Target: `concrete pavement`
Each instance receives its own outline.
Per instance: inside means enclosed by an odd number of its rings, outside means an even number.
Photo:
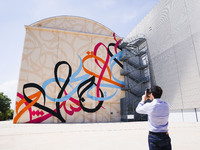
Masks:
[[[148,150],[147,135],[148,137],[148,126],[147,122],[108,123],[74,124],[12,124],[12,121],[2,121],[0,124],[0,150],[55,150],[59,149],[76,150],[117,150]],[[172,144],[173,150],[183,150],[200,149],[200,123],[192,123],[174,122],[170,122],[169,127],[169,133],[172,140]]]

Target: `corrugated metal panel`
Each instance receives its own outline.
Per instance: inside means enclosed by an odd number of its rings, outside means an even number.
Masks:
[[[161,0],[153,9],[138,25],[128,36],[130,38],[137,37],[138,34],[143,35],[147,40],[149,49],[150,57],[150,61],[152,65],[151,71],[152,71],[154,75],[153,82],[163,87],[164,93],[162,98],[170,103],[171,109],[179,109],[200,108],[200,102],[198,98],[200,96],[200,30],[200,19],[199,21],[200,15],[199,11],[200,9],[200,1],[196,0],[187,1],[185,0]]]

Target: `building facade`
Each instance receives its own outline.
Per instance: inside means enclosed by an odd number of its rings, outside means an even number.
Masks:
[[[124,97],[125,92],[120,89],[124,86],[124,77],[119,74],[120,70],[123,66],[119,59],[122,55],[122,51],[118,47],[121,40],[118,36],[109,29],[102,25],[94,21],[80,17],[64,16],[59,16],[45,19],[30,25],[26,27],[26,34],[19,78],[16,102],[16,106],[14,116],[13,123],[48,123],[71,122],[113,122],[121,120],[120,111],[120,98]]]
[[[63,16],[48,18],[27,26],[22,60],[19,79],[14,117],[14,123],[34,123],[85,122],[102,122],[137,121],[146,120],[146,116],[139,115],[134,111],[146,89],[154,85],[158,85],[162,87],[164,92],[162,98],[163,100],[168,102],[170,106],[170,121],[185,121],[200,122],[200,12],[200,0],[160,0],[157,4],[150,12],[133,30],[126,38],[122,39],[106,27],[94,21],[79,17]]]
[[[133,30],[127,37],[127,40],[131,40],[136,39],[142,36],[146,38],[148,44],[150,56],[150,61],[152,80],[152,84],[156,84],[161,86],[164,91],[163,96],[163,100],[167,101],[170,105],[171,112],[170,116],[170,120],[177,121],[191,121],[195,122],[200,121],[200,52],[200,12],[199,14],[200,6],[200,0],[160,0],[157,4],[151,11]]]

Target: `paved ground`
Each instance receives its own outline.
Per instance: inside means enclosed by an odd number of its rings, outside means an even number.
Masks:
[[[139,122],[117,123],[104,123],[82,124],[14,124],[10,121],[4,121],[0,123],[0,150],[57,150],[61,149],[70,150],[134,150],[148,150],[147,139],[148,131],[148,127],[147,122]],[[185,150],[200,149],[200,123],[173,123],[171,122],[169,126],[169,133],[171,137],[173,150]]]

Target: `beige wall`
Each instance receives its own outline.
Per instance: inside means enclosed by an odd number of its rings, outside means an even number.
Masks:
[[[108,53],[107,48],[110,43],[117,45],[120,38],[118,37],[115,38],[112,31],[100,24],[87,19],[76,17],[62,16],[43,20],[26,27],[26,34],[20,72],[18,87],[14,120],[14,123],[35,122],[37,123],[44,122],[109,122],[120,121],[120,98],[124,97],[124,93],[120,89],[123,85],[123,78],[119,73],[120,67],[112,58]],[[109,49],[114,56],[121,55],[121,50],[116,48],[116,52],[114,46],[110,46]],[[85,99],[81,107],[79,99]],[[98,96],[97,87],[101,88]],[[102,106],[96,108],[101,102],[103,102]],[[97,51],[96,56],[94,53],[96,47]],[[101,96],[101,99],[96,98]]]

